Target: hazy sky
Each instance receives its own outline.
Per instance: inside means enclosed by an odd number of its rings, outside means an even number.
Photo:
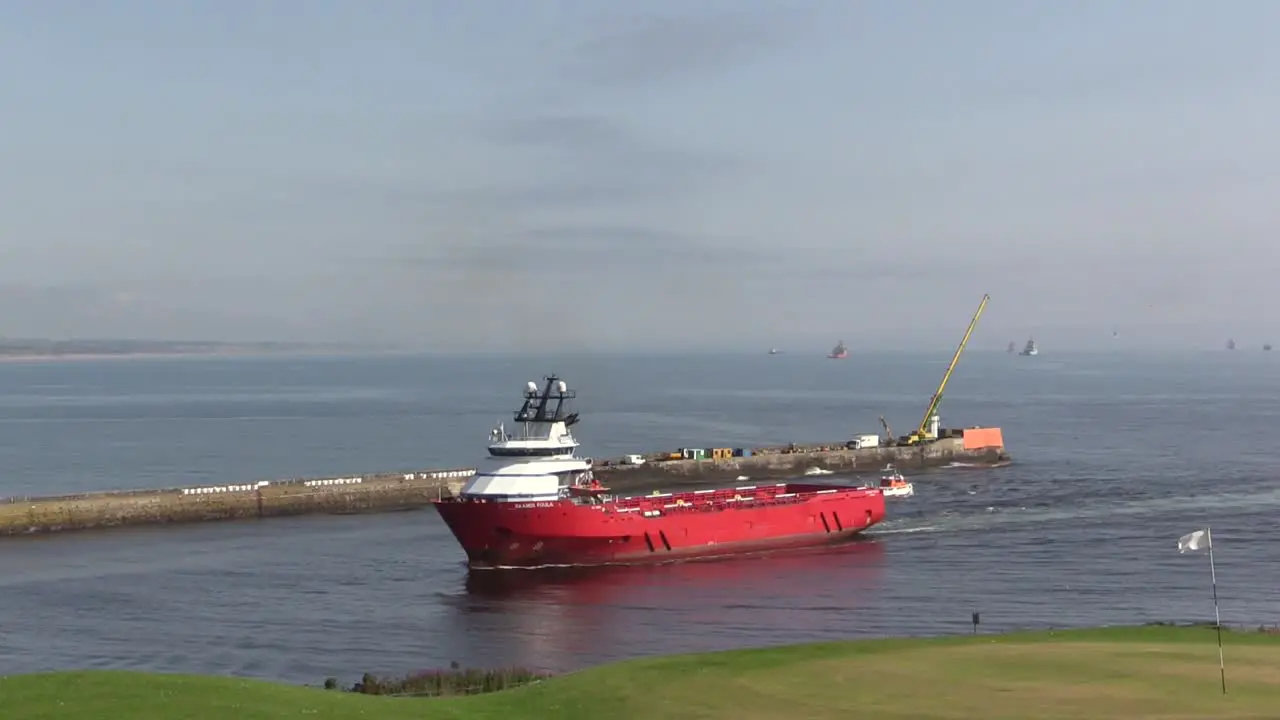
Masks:
[[[824,352],[839,338],[855,346],[950,346],[985,291],[994,297],[974,342],[993,347],[1034,334],[1044,346],[1167,339],[1194,345],[1278,341],[1276,274],[1280,261],[1279,2],[1258,1],[880,2],[418,0],[282,1],[8,0],[0,5],[0,290],[2,335],[396,341],[435,349],[769,347]]]

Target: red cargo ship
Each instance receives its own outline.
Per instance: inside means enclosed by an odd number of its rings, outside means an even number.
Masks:
[[[569,428],[579,417],[566,411],[566,401],[575,396],[562,381],[552,375],[541,392],[530,382],[521,408],[514,417],[523,432],[512,437],[501,426],[491,433],[490,457],[511,458],[516,447],[523,461],[476,473],[456,497],[437,501],[434,505],[467,554],[470,567],[485,568],[648,563],[684,558],[728,555],[779,548],[815,546],[849,539],[884,519],[884,496],[878,488],[801,483],[790,483],[615,498],[591,476],[591,460],[577,457]]]

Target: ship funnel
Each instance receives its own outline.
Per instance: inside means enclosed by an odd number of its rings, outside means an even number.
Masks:
[[[559,392],[563,394],[567,391],[567,383],[562,380],[558,382],[558,388]]]

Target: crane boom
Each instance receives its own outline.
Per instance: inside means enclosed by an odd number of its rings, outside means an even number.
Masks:
[[[978,307],[970,322],[966,331],[951,360],[916,432],[916,438],[924,438],[931,418],[936,412],[941,401],[945,389],[951,375],[954,370],[971,334],[975,327],[989,299],[989,294],[984,294]]]

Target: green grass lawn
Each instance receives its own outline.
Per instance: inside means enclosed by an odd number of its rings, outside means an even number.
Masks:
[[[481,696],[441,699],[383,698],[239,679],[112,672],[73,672],[0,677],[0,717],[4,720],[224,720],[280,718],[391,720],[436,718],[524,720],[528,719],[655,720],[709,718],[801,720],[811,718],[1136,718],[1280,718],[1280,635],[1225,632],[1228,696],[1221,696],[1213,629],[1144,627],[916,639],[843,642],[639,660],[592,669],[523,688]]]

